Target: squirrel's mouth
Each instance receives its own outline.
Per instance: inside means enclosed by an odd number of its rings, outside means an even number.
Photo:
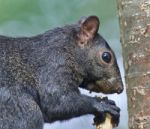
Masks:
[[[93,91],[94,92],[107,94],[111,94],[115,93],[119,94],[122,93],[123,89],[121,85],[123,84],[119,84],[116,79],[112,78],[114,79],[104,80],[100,80],[88,83],[87,88],[92,92]]]
[[[82,88],[84,88],[90,91],[90,92],[94,92],[107,94],[111,94],[115,93],[119,94],[122,93],[123,89],[123,85],[121,79],[117,78],[112,78],[108,79],[104,79],[90,80],[83,80],[82,84],[79,86]]]
[[[112,87],[110,82],[109,82],[105,80],[99,80],[88,84],[88,89],[91,91],[93,91],[98,93],[111,94],[115,92],[110,88]]]

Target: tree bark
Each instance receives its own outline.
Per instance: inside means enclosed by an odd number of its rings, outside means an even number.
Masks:
[[[117,0],[120,23],[121,33],[121,40],[123,51],[124,64],[126,76],[125,77],[127,89],[128,102],[129,122],[129,128],[132,129],[150,129],[150,0]]]

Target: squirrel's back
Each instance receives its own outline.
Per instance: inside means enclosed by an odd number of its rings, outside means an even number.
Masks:
[[[64,57],[66,55],[64,51],[70,50],[71,49],[67,49],[66,44],[75,44],[69,41],[70,40],[74,41],[73,40],[69,38],[74,38],[74,31],[76,26],[74,25],[68,25],[70,26],[65,26],[61,28],[56,28],[48,31],[43,34],[31,37],[21,37],[17,38],[2,36],[0,36],[0,87],[22,85],[38,85],[39,77],[39,72],[41,72],[41,68],[46,66],[47,63],[50,62],[56,66],[56,62],[61,65],[64,64],[65,66]],[[49,69],[54,69],[54,67],[49,65]],[[70,47],[74,46],[70,45]],[[69,51],[68,54],[70,53]]]

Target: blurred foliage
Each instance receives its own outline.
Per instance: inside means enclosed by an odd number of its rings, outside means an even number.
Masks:
[[[116,5],[114,1],[115,0],[88,0],[84,1],[78,0],[0,0],[0,34],[11,35],[19,35],[17,36],[26,35],[33,35],[44,31],[50,28],[74,22],[82,16],[92,15],[91,14],[99,16],[101,20],[101,24],[105,23],[107,21],[116,16],[115,9],[116,9]]]
[[[39,6],[37,0],[0,0],[0,23],[1,23],[12,20],[20,20],[28,22],[26,21],[29,21],[26,19],[30,16],[34,15],[38,15],[40,13]]]

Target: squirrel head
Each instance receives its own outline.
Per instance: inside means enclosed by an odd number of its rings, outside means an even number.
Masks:
[[[123,84],[121,78],[120,72],[118,66],[114,53],[102,36],[98,33],[100,22],[98,17],[96,16],[90,16],[88,17],[82,17],[78,24],[79,24],[79,30],[77,33],[77,38],[76,45],[77,43],[76,55],[76,59],[79,65],[82,69],[84,73],[84,78],[82,84],[79,86],[81,87],[91,91],[97,92],[101,92],[106,94],[117,93],[121,93],[123,90]]]

